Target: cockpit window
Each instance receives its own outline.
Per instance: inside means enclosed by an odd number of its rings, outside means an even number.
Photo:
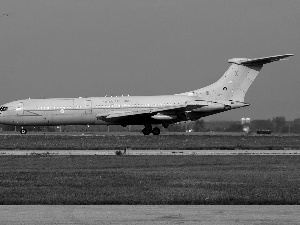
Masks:
[[[8,108],[9,107],[1,106],[0,109],[0,111],[6,111]]]

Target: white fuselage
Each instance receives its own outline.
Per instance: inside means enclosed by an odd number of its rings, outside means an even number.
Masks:
[[[76,125],[101,125],[118,124],[122,125],[135,124],[148,124],[146,123],[158,124],[162,122],[154,119],[150,117],[146,118],[141,115],[141,119],[135,117],[131,120],[127,118],[123,120],[120,118],[112,120],[103,120],[96,117],[96,115],[112,111],[130,111],[163,108],[170,106],[182,105],[186,102],[193,101],[200,98],[194,96],[178,95],[165,95],[161,96],[132,96],[110,97],[69,98],[37,99],[29,99],[14,101],[4,105],[9,109],[0,112],[0,124],[17,125],[67,125],[71,124]],[[199,118],[206,115],[208,113],[197,113]]]

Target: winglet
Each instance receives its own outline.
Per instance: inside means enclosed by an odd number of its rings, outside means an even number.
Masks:
[[[229,59],[228,62],[230,63],[234,63],[240,65],[250,66],[261,65],[269,63],[276,61],[283,60],[287,60],[286,58],[294,55],[292,54],[286,54],[282,55],[278,55],[266,57],[260,58],[249,59],[245,58],[237,58]]]

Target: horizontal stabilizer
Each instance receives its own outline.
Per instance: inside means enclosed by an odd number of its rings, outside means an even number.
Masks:
[[[252,66],[261,65],[269,63],[276,61],[283,60],[287,58],[288,57],[293,56],[293,54],[287,54],[283,55],[279,55],[266,57],[260,58],[249,59],[243,58],[234,58],[227,61],[230,63],[234,63],[239,65]]]

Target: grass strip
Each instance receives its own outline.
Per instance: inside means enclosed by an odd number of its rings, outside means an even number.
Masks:
[[[40,156],[0,156],[0,204],[100,204],[216,204],[300,204],[300,156],[244,156],[240,155],[234,156]]]
[[[78,136],[56,135],[0,135],[0,149],[7,150],[86,150],[121,150],[127,148],[144,150],[148,149],[181,150],[189,149],[190,150],[215,149],[233,150],[236,149],[258,149],[265,150],[288,149],[300,149],[300,136],[233,136],[211,135],[174,135],[152,136],[118,136],[114,135],[102,136]]]

